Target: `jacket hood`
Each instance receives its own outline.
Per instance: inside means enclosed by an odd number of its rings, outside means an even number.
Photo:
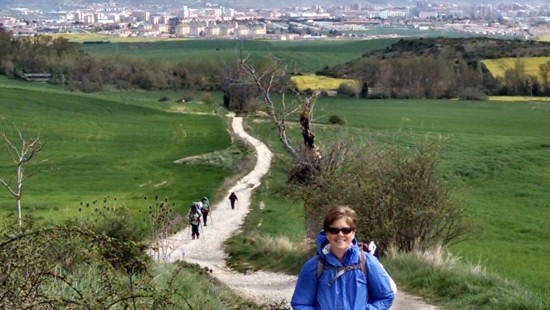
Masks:
[[[316,251],[318,255],[324,255],[322,252],[323,248],[329,243],[328,239],[324,230],[321,230],[316,239],[316,245],[317,249]]]

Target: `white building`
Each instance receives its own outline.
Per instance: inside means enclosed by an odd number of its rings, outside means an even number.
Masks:
[[[179,37],[185,36],[189,36],[190,34],[190,25],[186,23],[181,23],[183,24],[178,24],[175,28],[175,35]]]
[[[201,36],[205,34],[206,26],[207,28],[207,23],[204,21],[195,21],[191,23],[190,24],[190,35],[193,36]]]

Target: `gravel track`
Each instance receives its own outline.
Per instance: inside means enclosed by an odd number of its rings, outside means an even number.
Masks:
[[[181,260],[197,264],[212,270],[212,275],[239,293],[252,299],[261,304],[272,302],[278,303],[283,301],[288,304],[292,295],[296,281],[296,276],[261,271],[243,274],[230,270],[225,264],[225,255],[223,247],[223,242],[239,229],[249,211],[250,198],[254,189],[260,185],[261,178],[269,171],[272,155],[271,151],[262,142],[247,134],[243,128],[243,118],[231,116],[232,120],[232,129],[238,137],[248,142],[255,148],[257,155],[257,161],[253,170],[237,182],[227,193],[221,201],[213,202],[208,225],[201,228],[200,240],[191,240],[188,227],[167,239],[162,241],[160,249],[155,255],[155,259],[170,262]],[[435,308],[418,298],[399,291],[391,309],[396,310],[404,309],[411,310],[430,310]],[[228,197],[233,190],[238,197],[235,209],[231,209]]]

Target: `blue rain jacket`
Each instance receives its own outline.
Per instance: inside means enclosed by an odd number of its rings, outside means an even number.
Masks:
[[[337,279],[332,286],[328,286],[338,270],[324,268],[322,273],[317,280],[317,265],[318,257],[324,257],[325,265],[338,267],[356,265],[359,261],[360,251],[355,238],[344,256],[344,261],[340,262],[336,256],[329,252],[322,250],[329,241],[322,230],[317,238],[317,255],[306,262],[302,268],[298,278],[294,293],[291,300],[291,305],[294,310],[382,310],[389,309],[394,299],[394,293],[391,288],[388,274],[375,256],[366,253],[367,279],[361,268],[347,271]]]

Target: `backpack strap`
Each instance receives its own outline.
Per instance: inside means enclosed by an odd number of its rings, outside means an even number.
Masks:
[[[366,259],[366,253],[362,250],[360,250],[359,265],[360,268],[363,272],[365,276],[365,279],[367,282],[368,278],[368,271]]]
[[[329,283],[329,286],[332,286],[337,279],[346,272],[352,270],[361,269],[365,276],[365,281],[367,278],[368,272],[366,264],[366,255],[364,251],[360,250],[359,263],[355,265],[346,266],[344,267],[326,266],[324,258],[318,255],[317,263],[317,267],[316,272],[317,280],[319,280],[323,270],[337,270],[336,274]]]
[[[317,262],[316,277],[318,281],[320,277],[324,268],[324,262],[325,262],[323,258],[320,257],[322,256],[318,256]]]

